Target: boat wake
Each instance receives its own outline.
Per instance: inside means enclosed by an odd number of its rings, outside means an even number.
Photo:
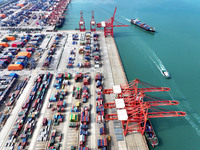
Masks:
[[[131,22],[131,20],[122,16],[121,15],[122,18],[129,22]]]
[[[188,100],[184,95],[179,89],[176,83],[175,84],[175,80],[171,80],[170,85],[170,87],[174,89],[173,92],[169,92],[170,97],[174,100],[176,96],[177,97],[180,99],[180,104],[178,105],[177,106],[180,111],[185,111],[187,114],[185,118],[200,137],[200,115],[199,115],[195,112],[194,111],[191,106]],[[134,40],[137,42],[137,46],[141,51],[142,49],[142,53],[146,54],[150,59],[156,66],[160,71],[162,74],[162,69],[165,70],[167,70],[161,61],[152,49],[144,42],[140,39],[139,38]]]
[[[185,118],[189,123],[192,127],[192,128],[196,130],[196,132],[198,135],[199,137],[200,135],[200,115],[199,115],[195,112],[194,111],[191,106],[187,99],[179,89],[176,85],[175,80],[174,82],[173,80],[174,84],[173,86],[174,86],[176,90],[174,91],[176,92],[175,95],[179,97],[180,97],[180,104],[178,105],[177,106],[180,111],[185,111],[187,114]],[[174,97],[170,91],[169,93],[170,97],[174,100]]]
[[[144,54],[145,52],[146,54],[150,59],[156,66],[161,73],[162,75],[162,70],[166,70],[165,66],[163,64],[156,54],[153,49],[152,49],[144,42],[140,40],[137,41],[139,45],[139,48],[143,50]]]

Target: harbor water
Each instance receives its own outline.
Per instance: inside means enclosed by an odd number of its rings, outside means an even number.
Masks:
[[[151,119],[154,128],[159,139],[159,145],[155,149],[150,146],[150,149],[167,150],[199,150],[200,136],[200,102],[199,98],[200,88],[200,47],[199,42],[200,28],[198,27],[200,23],[200,2],[196,0],[162,0],[164,1],[156,0],[123,0],[125,1],[117,0],[72,0],[66,11],[66,20],[61,30],[71,30],[78,28],[80,17],[80,11],[83,10],[83,15],[86,25],[86,29],[89,29],[89,25],[91,18],[91,11],[94,10],[96,22],[100,22],[109,18],[113,15],[115,6],[117,6],[117,10],[115,19],[121,23],[130,25],[130,27],[114,29],[114,36],[127,77],[129,81],[138,78],[143,81],[159,86],[170,87],[172,91],[168,92],[153,93],[153,95],[164,99],[175,100],[179,100],[180,104],[176,106],[161,107],[167,109],[185,111],[188,115],[185,117],[163,118]],[[156,33],[152,34],[140,28],[130,24],[130,18],[138,18],[143,22],[156,28]],[[172,78],[168,80],[164,78],[161,72],[161,69],[167,69],[172,77]]]

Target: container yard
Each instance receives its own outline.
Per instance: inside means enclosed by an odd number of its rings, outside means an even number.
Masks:
[[[56,1],[52,0],[44,1],[37,2],[23,3],[16,2],[8,4],[0,10],[1,27],[0,40],[0,69],[2,73],[0,76],[0,141],[0,149],[10,150],[33,149],[56,149],[87,150],[92,149],[113,150],[140,149],[145,150],[149,149],[144,134],[148,136],[148,141],[153,141],[152,134],[156,135],[149,120],[146,128],[147,115],[149,118],[166,117],[174,117],[185,116],[186,112],[176,111],[171,111],[165,112],[160,110],[156,113],[147,112],[154,106],[175,105],[180,103],[177,101],[169,101],[157,98],[157,102],[153,102],[153,98],[149,96],[148,101],[144,101],[145,96],[145,92],[152,92],[169,91],[170,88],[155,86],[141,81],[137,79],[130,83],[128,83],[120,58],[113,36],[113,27],[129,27],[122,24],[113,26],[116,9],[113,16],[107,22],[95,23],[93,10],[90,25],[91,30],[86,30],[82,10],[80,14],[79,31],[75,30],[66,31],[62,30],[54,31],[55,27],[61,27],[65,20],[64,13],[71,0],[62,0]],[[95,29],[100,28],[104,27],[104,31]],[[31,30],[35,32],[28,32]]]
[[[110,66],[103,64],[110,60],[109,59],[104,36],[102,32],[98,32],[60,31],[58,32],[53,32],[43,33],[45,40],[41,41],[33,54],[26,51],[29,41],[25,43],[24,47],[16,48],[21,50],[11,59],[14,61],[20,57],[29,59],[33,57],[37,59],[37,64],[34,69],[27,68],[12,70],[12,71],[7,68],[1,68],[4,73],[16,72],[20,76],[22,75],[27,77],[27,84],[17,102],[10,113],[10,116],[4,124],[1,131],[2,138],[1,143],[1,148],[10,149],[18,148],[19,149],[46,149],[50,148],[63,149],[93,149],[97,148],[104,149],[109,148],[112,142],[117,149],[118,145],[114,138],[110,140],[114,135],[109,130],[109,125],[104,121],[105,111],[103,105],[106,99],[102,92],[103,89],[107,84],[106,80],[111,77],[108,73]],[[15,40],[22,38],[22,35],[26,37],[30,36],[30,40],[35,38],[38,33],[28,35],[22,34],[17,36]],[[37,49],[44,49],[41,58],[34,54],[39,50]],[[47,56],[52,56],[52,59],[48,66],[43,65],[47,62]],[[11,46],[16,41],[8,42]],[[4,47],[3,52],[10,48],[8,47]]]
[[[4,8],[0,9],[1,14],[0,15],[1,24],[0,26],[2,30],[13,29],[17,30],[26,29],[24,30],[30,29],[34,30],[35,29],[39,29],[39,30],[43,29],[52,30],[56,27],[60,27],[63,25],[64,21],[64,13],[67,7],[70,2],[70,0],[65,1],[65,0],[56,1],[54,0],[50,0],[46,1],[42,0],[43,1],[35,1],[27,3],[28,2],[20,3],[16,2],[8,5]]]

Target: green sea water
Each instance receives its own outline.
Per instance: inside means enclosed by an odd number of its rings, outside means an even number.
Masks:
[[[94,10],[95,18],[98,23],[109,18],[113,15],[115,6],[117,5],[116,20],[125,24],[130,24],[129,19],[138,17],[142,21],[156,28],[156,33],[152,34],[133,25],[126,28],[114,28],[114,36],[127,77],[129,81],[138,78],[143,81],[159,86],[170,87],[172,91],[153,94],[165,99],[171,99],[179,100],[180,104],[178,106],[162,107],[167,109],[184,111],[187,113],[187,117],[169,118],[151,119],[153,125],[159,140],[159,146],[153,149],[164,150],[200,150],[200,100],[199,96],[200,92],[200,26],[200,1],[194,0],[122,0],[72,0],[66,12],[66,20],[61,30],[72,30],[78,27],[80,16],[80,12],[82,9],[84,19],[86,23],[86,29],[89,29],[89,24],[91,17],[91,11]],[[160,70],[165,67],[172,76],[172,79],[168,80],[163,77]]]

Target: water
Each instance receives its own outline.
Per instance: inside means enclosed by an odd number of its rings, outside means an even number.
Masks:
[[[114,11],[114,7],[117,6],[116,20],[125,24],[130,24],[130,19],[138,17],[139,19],[156,28],[156,34],[149,33],[133,25],[126,28],[114,28],[114,34],[115,38],[128,80],[132,80],[138,78],[143,81],[156,85],[170,87],[172,91],[165,93],[160,93],[155,95],[162,98],[179,100],[180,105],[176,106],[164,107],[168,109],[185,111],[188,114],[187,117],[171,118],[151,119],[160,143],[156,149],[161,150],[200,150],[200,111],[199,107],[200,103],[199,97],[200,87],[200,68],[199,70],[200,62],[199,60],[200,54],[199,36],[200,30],[199,26],[200,22],[200,2],[196,0],[150,0],[122,0],[72,0],[66,13],[66,21],[62,29],[67,30],[77,29],[80,17],[80,11],[82,10],[87,29],[89,29],[89,24],[91,17],[91,11],[94,10],[96,22],[100,22],[111,17]],[[170,73],[173,79],[167,80],[161,75],[161,69],[167,69]]]

